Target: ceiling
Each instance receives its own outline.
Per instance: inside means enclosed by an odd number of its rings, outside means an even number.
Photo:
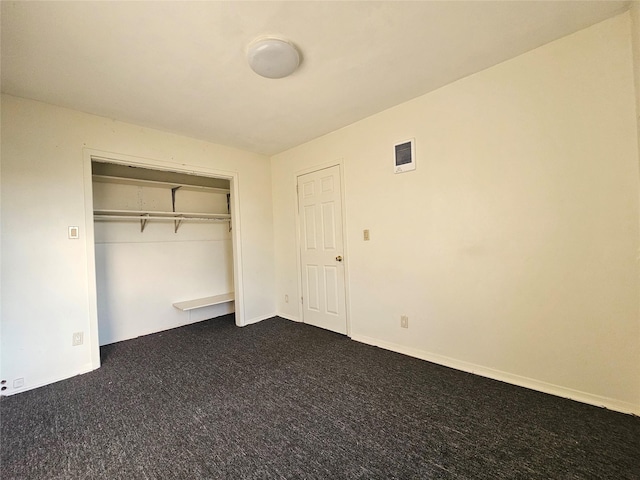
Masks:
[[[12,2],[3,0],[1,14],[1,72],[2,92],[268,155],[277,153],[310,140],[620,13],[630,7],[629,1],[420,1],[350,2],[334,1],[300,2],[295,1],[221,2],[160,1],[146,2]],[[277,80],[258,77],[248,66],[244,54],[250,41],[267,33],[287,37],[299,48],[303,59],[299,70],[289,77]]]

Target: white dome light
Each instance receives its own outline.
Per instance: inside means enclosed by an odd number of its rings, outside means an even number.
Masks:
[[[284,40],[269,37],[257,40],[250,44],[247,54],[248,63],[255,73],[264,77],[276,79],[285,77],[293,73],[299,65],[300,57],[296,48],[290,43]]]

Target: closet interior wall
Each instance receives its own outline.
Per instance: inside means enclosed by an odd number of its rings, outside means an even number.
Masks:
[[[232,301],[185,311],[172,304],[233,292],[232,227],[228,206],[229,180],[123,166],[93,161],[92,165],[97,298],[100,346],[223,315],[235,311]]]

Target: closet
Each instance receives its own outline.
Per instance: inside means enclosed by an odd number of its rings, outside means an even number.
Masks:
[[[128,166],[92,160],[92,180],[99,336],[101,346],[234,312],[233,271],[229,180]]]

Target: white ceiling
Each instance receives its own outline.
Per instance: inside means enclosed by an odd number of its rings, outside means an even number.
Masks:
[[[300,144],[510,58],[626,10],[630,1],[536,1],[298,2],[292,1],[226,2],[13,2],[2,0],[1,74],[3,92],[146,126],[270,155]],[[262,78],[252,72],[245,61],[245,49],[252,40],[267,33],[287,37],[300,48],[303,59],[300,69],[290,77],[277,80]]]

